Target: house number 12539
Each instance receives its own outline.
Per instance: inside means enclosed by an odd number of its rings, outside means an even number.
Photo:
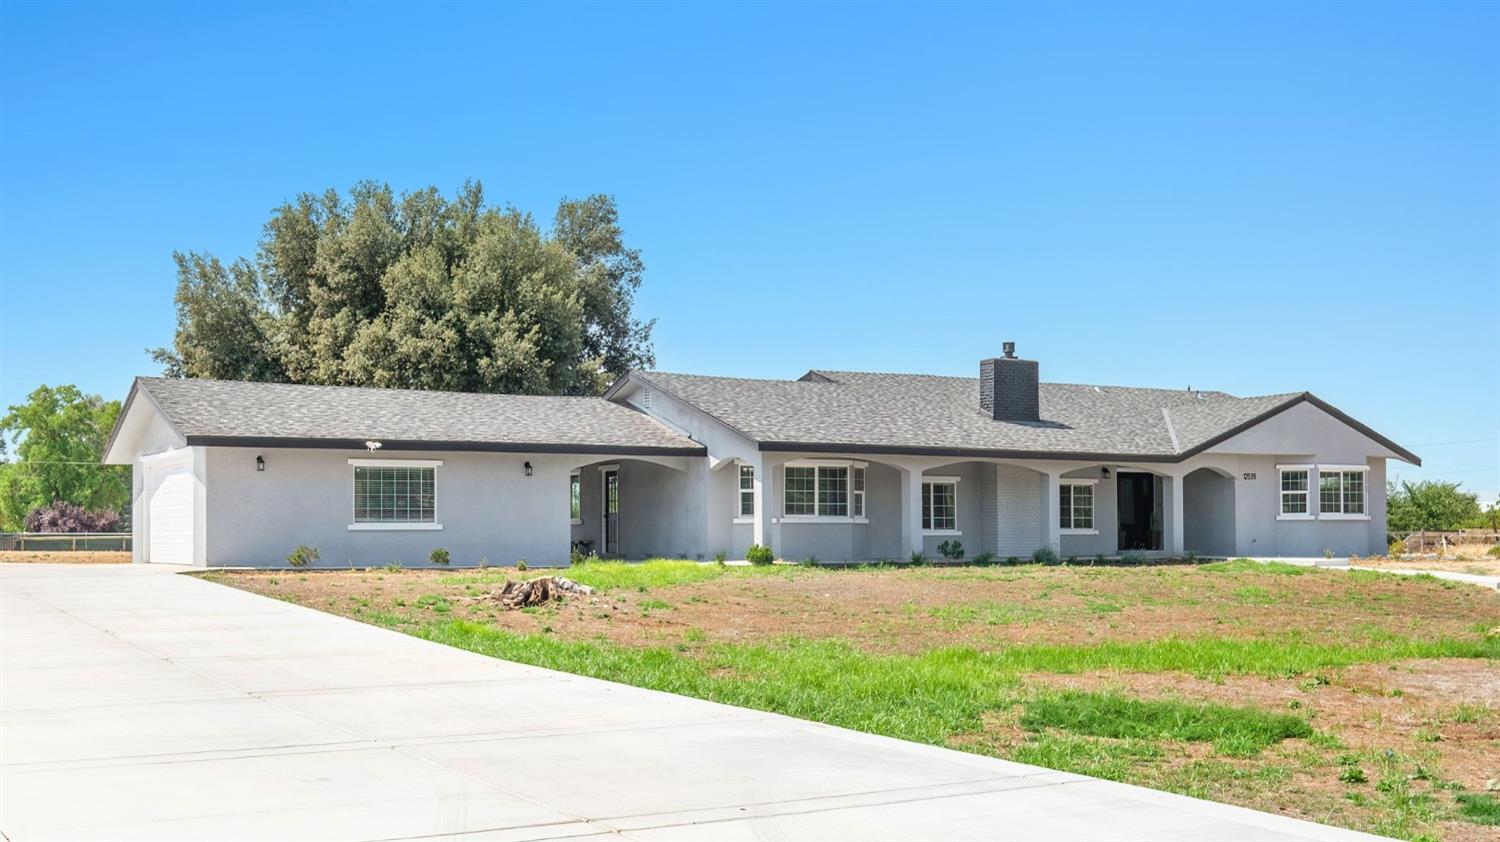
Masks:
[[[1252,472],[1246,472],[1242,475],[1244,481],[1253,481],[1257,479],[1257,474]]]

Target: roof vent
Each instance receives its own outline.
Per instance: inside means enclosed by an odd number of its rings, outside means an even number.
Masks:
[[[642,408],[648,411],[652,409],[652,391],[650,387],[642,388],[641,399]]]
[[[1038,362],[1016,358],[1014,342],[1006,342],[1002,345],[1004,357],[981,360],[980,365],[980,407],[995,420],[1034,422],[1040,420],[1039,405],[1039,369]]]

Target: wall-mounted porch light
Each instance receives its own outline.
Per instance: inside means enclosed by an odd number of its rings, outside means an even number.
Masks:
[[[525,476],[529,477],[533,476],[533,468],[532,464],[528,460],[524,464],[524,472]]]
[[[263,472],[265,469],[265,461],[263,456],[257,455],[256,460],[256,470],[259,472]]]
[[[1102,478],[1106,480],[1110,478],[1110,469],[1107,467],[1102,467]]]

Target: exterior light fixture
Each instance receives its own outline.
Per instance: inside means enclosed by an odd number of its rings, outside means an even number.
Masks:
[[[263,472],[265,469],[265,461],[262,455],[257,455],[256,460],[256,470],[259,472]]]
[[[524,472],[525,476],[529,477],[533,476],[533,468],[532,464],[528,460],[524,464]]]
[[[1102,467],[1102,478],[1106,480],[1110,478],[1110,469],[1107,467]]]

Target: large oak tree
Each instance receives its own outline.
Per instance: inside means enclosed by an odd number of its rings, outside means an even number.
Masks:
[[[342,197],[332,189],[321,195],[304,194],[272,211],[253,261],[242,257],[227,266],[207,253],[178,253],[177,327],[174,347],[151,352],[173,376],[489,392],[593,394],[630,369],[652,366],[651,323],[636,319],[631,309],[644,267],[637,251],[624,246],[615,203],[608,195],[561,201],[549,231],[515,208],[486,206],[480,184],[469,182],[450,200],[433,188],[397,196],[388,186],[363,182]]]

